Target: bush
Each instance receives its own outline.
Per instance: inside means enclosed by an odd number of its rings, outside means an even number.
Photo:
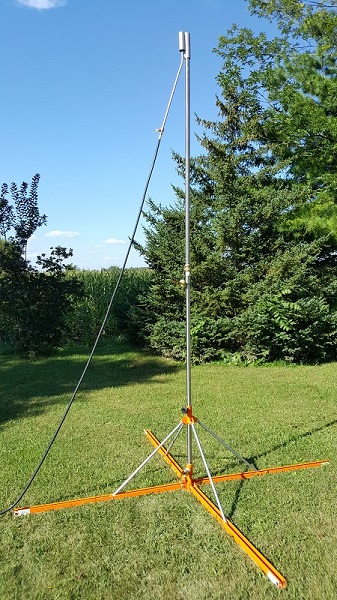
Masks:
[[[337,314],[331,311],[328,304],[323,298],[313,297],[301,298],[294,302],[287,300],[280,294],[273,297],[266,297],[247,309],[237,320],[237,328],[246,333],[242,351],[243,356],[247,355],[270,361],[282,359],[291,362],[319,362],[336,359],[337,355]]]
[[[69,312],[74,298],[81,294],[82,287],[76,280],[68,281],[65,276],[62,260],[72,255],[63,248],[58,247],[53,250],[50,257],[40,257],[40,264],[46,271],[40,271],[34,269],[22,258],[20,246],[14,243],[2,242],[0,249],[0,280],[1,284],[0,305],[0,341],[13,346],[20,352],[29,355],[48,355],[53,353],[60,344],[66,328],[66,316]]]

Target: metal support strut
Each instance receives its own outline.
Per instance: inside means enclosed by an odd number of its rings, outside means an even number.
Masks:
[[[245,480],[253,477],[321,466],[330,461],[324,460],[264,469],[251,468],[251,470],[235,473],[212,476],[206,458],[196,431],[196,425],[201,425],[197,418],[193,415],[191,407],[184,407],[183,411],[184,415],[181,420],[161,443],[149,429],[145,431],[146,436],[154,447],[153,451],[113,493],[21,508],[14,510],[14,516],[32,515],[44,512],[76,507],[93,503],[117,500],[184,489],[192,494],[255,563],[276,587],[281,589],[286,587],[286,579],[278,571],[226,516],[223,510],[215,485],[217,483],[238,480]],[[193,464],[188,462],[184,469],[164,446],[165,442],[170,442],[171,447],[184,428],[193,432],[206,473],[208,477],[194,477]],[[123,491],[128,484],[156,454],[160,455],[171,468],[179,479],[177,482]],[[211,501],[201,489],[201,485],[211,485],[216,504]],[[207,431],[233,454],[233,449],[220,439],[203,424],[202,429]],[[246,460],[238,454],[239,459]]]

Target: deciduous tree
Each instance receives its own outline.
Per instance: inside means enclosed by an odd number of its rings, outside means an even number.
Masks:
[[[74,277],[68,280],[65,276],[64,260],[72,256],[72,251],[62,247],[51,248],[50,256],[43,254],[37,258],[38,269],[32,266],[26,258],[26,248],[29,237],[42,225],[46,223],[46,215],[40,215],[38,205],[38,191],[39,175],[35,175],[28,194],[28,184],[24,182],[19,189],[13,182],[10,188],[15,205],[10,205],[8,198],[8,184],[2,184],[0,200],[0,340],[29,355],[49,354],[55,351],[61,341],[65,331],[66,316],[71,308],[73,299],[81,293],[82,287]]]

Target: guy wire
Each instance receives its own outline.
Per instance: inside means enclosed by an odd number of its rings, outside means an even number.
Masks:
[[[103,332],[122,278],[124,274],[131,249],[133,245],[145,202],[148,189],[156,162],[166,122],[178,81],[184,61],[184,58],[182,54],[178,70],[161,127],[156,130],[159,134],[152,162],[146,182],[134,228],[129,243],[123,264],[104,317],[99,331],[94,342],[92,349],[76,386],[60,421],[36,468],[25,486],[15,501],[8,507],[0,511],[0,516],[4,515],[13,509],[21,500],[31,485],[42,466],[67,416],[92,360],[97,346]]]

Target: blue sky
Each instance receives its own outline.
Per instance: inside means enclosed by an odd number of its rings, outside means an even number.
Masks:
[[[35,173],[40,172],[39,209],[48,216],[48,225],[40,228],[28,246],[28,256],[33,261],[36,254],[49,251],[50,246],[61,245],[74,248],[73,262],[81,268],[99,269],[113,265],[121,265],[134,224],[158,136],[154,131],[161,125],[179,63],[178,31],[189,31],[191,36],[191,111],[204,118],[217,117],[214,101],[217,88],[215,78],[221,67],[220,59],[212,52],[220,37],[233,23],[263,31],[266,23],[251,17],[244,0],[121,0],[0,0],[1,120],[0,183],[30,181]],[[171,183],[179,184],[170,151],[184,152],[184,79],[182,75],[174,99],[148,195],[156,202],[166,204],[175,201]],[[131,253],[128,266],[139,266],[145,264],[135,251]],[[200,152],[196,142],[192,139],[192,155]],[[141,225],[137,237],[141,242],[143,235]],[[197,127],[192,121],[192,135]]]

